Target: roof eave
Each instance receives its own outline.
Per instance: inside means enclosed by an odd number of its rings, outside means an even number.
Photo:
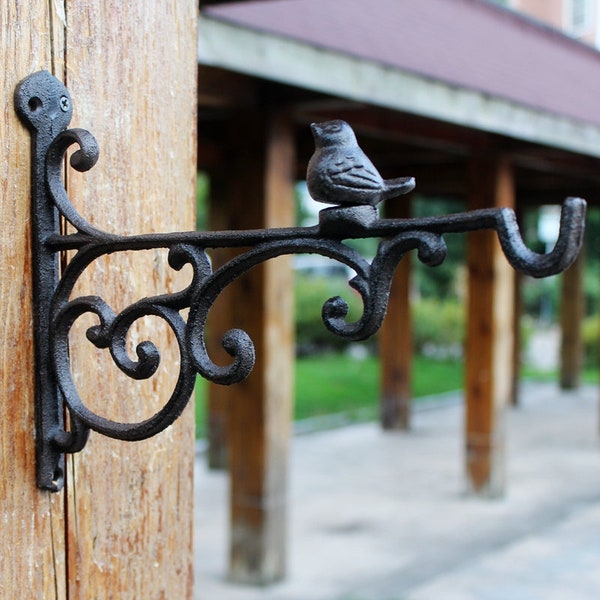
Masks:
[[[600,157],[600,127],[551,113],[477,91],[460,87],[331,50],[202,15],[199,24],[198,57],[200,64],[224,68],[229,70],[327,94],[426,117],[500,135],[593,156]]]

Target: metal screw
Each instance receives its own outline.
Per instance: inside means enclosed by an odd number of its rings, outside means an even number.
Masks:
[[[63,95],[61,97],[59,102],[61,110],[66,113],[70,108],[70,101],[68,97]]]

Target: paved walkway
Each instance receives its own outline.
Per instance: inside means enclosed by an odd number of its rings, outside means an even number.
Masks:
[[[520,408],[510,410],[507,419],[507,493],[502,499],[484,500],[464,496],[462,433],[463,410],[459,402],[415,414],[413,430],[407,434],[383,434],[375,424],[354,425],[331,431],[298,436],[293,439],[291,460],[289,576],[284,583],[260,589],[230,584],[225,580],[227,549],[227,476],[205,470],[202,459],[196,462],[196,600],[594,600],[600,597],[600,437],[598,431],[598,387],[590,386],[573,393],[559,393],[554,385],[525,385]]]

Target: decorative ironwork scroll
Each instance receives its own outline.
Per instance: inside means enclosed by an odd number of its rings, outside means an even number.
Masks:
[[[312,126],[317,148],[308,173],[309,188],[315,199],[337,205],[321,211],[318,225],[312,227],[238,231],[165,233],[123,236],[101,231],[86,221],[76,210],[65,192],[61,171],[68,148],[78,146],[69,163],[80,172],[92,169],[100,152],[93,136],[83,129],[67,129],[73,111],[69,91],[48,72],[42,71],[25,78],[15,91],[16,110],[32,135],[32,222],[38,486],[56,492],[64,485],[64,453],[79,452],[85,445],[90,429],[112,438],[133,441],[151,437],[175,422],[192,394],[196,373],[213,382],[229,385],[245,379],[254,366],[254,346],[247,333],[236,328],[226,332],[221,343],[232,359],[228,366],[217,365],[207,353],[205,327],[209,311],[220,293],[233,281],[254,266],[281,254],[316,253],[343,263],[357,274],[348,282],[363,298],[362,316],[355,322],[346,321],[348,306],[339,296],[325,301],[322,310],[323,323],[331,332],[348,340],[362,340],[377,332],[385,315],[393,272],[405,253],[415,249],[421,262],[433,266],[443,262],[446,252],[443,234],[485,229],[496,230],[507,259],[515,269],[538,278],[564,271],[576,258],[582,243],[586,202],[571,197],[563,204],[559,238],[551,253],[539,255],[525,247],[512,209],[489,209],[436,217],[405,219],[379,219],[375,206],[381,199],[403,193],[415,186],[412,178],[384,181],[359,149],[351,129],[341,121]],[[83,403],[73,379],[69,353],[69,332],[78,318],[87,313],[94,315],[98,323],[87,330],[87,338],[95,347],[108,350],[118,368],[132,379],[149,379],[160,367],[160,355],[152,340],[137,344],[135,359],[128,354],[126,339],[132,325],[146,315],[161,318],[173,332],[181,355],[176,385],[163,407],[149,419],[134,423],[119,423],[95,413]],[[143,298],[117,313],[101,298],[96,296],[75,297],[73,288],[89,265],[100,256],[126,251],[140,251],[158,248],[167,249],[169,265],[176,271],[189,264],[193,271],[191,283],[182,291]],[[345,243],[346,238],[383,238],[371,263]],[[242,253],[213,271],[206,250],[238,246]],[[58,255],[68,249],[73,256],[60,274]],[[67,234],[59,232],[60,216],[73,226],[76,232]],[[70,429],[65,429],[64,406],[69,412]],[[348,164],[342,163],[350,147],[352,159]]]

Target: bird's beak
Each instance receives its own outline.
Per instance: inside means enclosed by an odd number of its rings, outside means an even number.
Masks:
[[[318,138],[321,136],[322,130],[322,129],[319,124],[315,123],[311,123],[310,127],[314,138]]]

